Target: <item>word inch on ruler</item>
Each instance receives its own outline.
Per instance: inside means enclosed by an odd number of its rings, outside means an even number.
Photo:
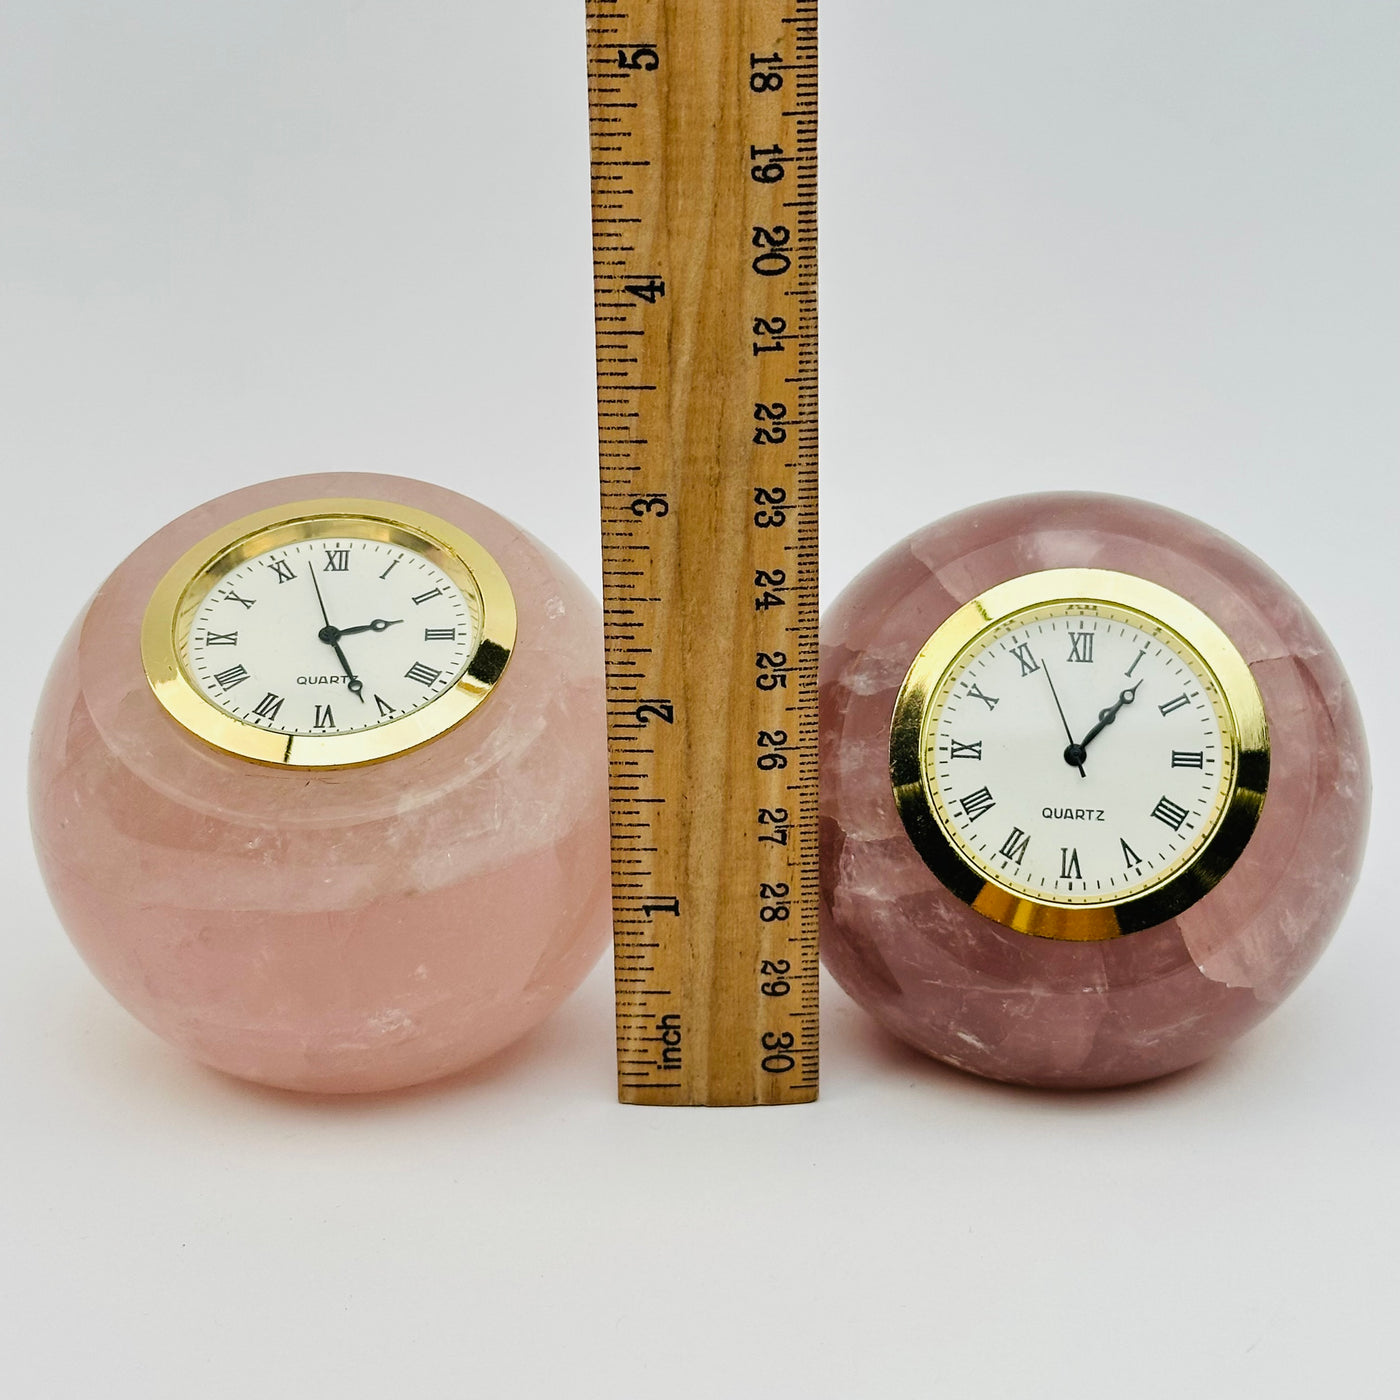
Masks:
[[[814,0],[587,0],[601,491],[608,690],[619,1092],[624,1103],[737,1105],[811,1101],[818,1089],[817,582],[817,6]]]

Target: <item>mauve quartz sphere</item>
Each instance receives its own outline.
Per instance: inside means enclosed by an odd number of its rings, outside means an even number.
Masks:
[[[370,474],[320,474],[266,483],[228,494],[177,519],[140,546],[107,580],[63,642],[42,698],[31,751],[30,792],[36,850],[55,908],[78,950],[108,990],[144,1024],[206,1065],[264,1084],[324,1093],[385,1090],[433,1079],[475,1064],[518,1038],[558,1006],[590,970],[610,937],[610,902],[601,620],[598,602],[560,559],[509,521],[468,498],[422,482]],[[474,536],[498,562],[514,593],[519,633],[506,672],[481,706],[441,738],[382,762],[335,770],[285,770],[256,764],[215,749],[187,732],[158,705],[143,671],[139,629],[152,589],[181,554],[233,519],[280,504],[334,496],[385,500],[429,511]]]
[[[1125,1084],[1159,1076],[1202,1060],[1260,1021],[1292,991],[1319,956],[1340,920],[1358,875],[1368,821],[1369,771],[1361,719],[1342,666],[1314,618],[1281,580],[1240,545],[1193,519],[1158,506],[1099,494],[1045,494],[980,505],[928,526],[895,545],[854,580],[829,609],[821,626],[822,957],[843,988],[899,1039],[950,1064],[997,1080],[1078,1089]],[[1118,570],[1164,585],[1197,606],[1222,627],[1247,662],[1263,696],[1272,746],[1270,784],[1258,826],[1239,860],[1212,891],[1170,921],[1108,941],[1079,943],[1029,936],[983,916],[948,892],[916,853],[896,808],[890,777],[890,727],[897,694],[917,653],[937,627],[966,601],[1010,577],[1067,566]]]

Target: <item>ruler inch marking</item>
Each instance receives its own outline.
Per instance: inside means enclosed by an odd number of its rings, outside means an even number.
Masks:
[[[646,1104],[769,1104],[811,1101],[817,1093],[817,805],[816,0],[627,0],[586,0],[602,526],[611,790],[619,1097]]]

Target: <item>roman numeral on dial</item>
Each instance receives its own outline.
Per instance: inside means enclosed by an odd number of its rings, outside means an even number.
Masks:
[[[350,552],[348,548],[325,549],[326,559],[324,572],[345,572],[349,570],[349,560]]]
[[[1068,658],[1069,662],[1091,663],[1093,659],[1093,647],[1095,634],[1091,631],[1082,630],[1076,632],[1072,631],[1068,634],[1071,646],[1071,650]]]
[[[241,605],[246,609],[251,609],[255,604],[257,600],[244,598],[239,595],[231,587],[223,597],[223,601],[230,601],[235,602]]]
[[[237,631],[226,634],[206,631],[205,644],[209,646],[216,645],[237,645],[238,635]]]
[[[1188,695],[1182,694],[1158,706],[1161,714],[1165,717],[1190,703]]]
[[[285,560],[273,560],[267,566],[274,574],[280,584],[293,580],[296,576],[290,565]]]
[[[1012,650],[1013,654],[1019,662],[1021,667],[1021,675],[1025,676],[1039,671],[1040,667],[1038,662],[1032,654],[1029,642],[1016,645]]]
[[[954,759],[963,758],[981,760],[982,756],[982,740],[966,743],[953,739],[950,740],[951,746],[950,758]]]
[[[1028,834],[1013,826],[1011,833],[1000,849],[1000,854],[1019,865],[1024,860],[1028,847],[1030,839]]]
[[[963,811],[965,818],[968,822],[973,822],[995,806],[995,800],[986,786],[957,800]]]
[[[1125,860],[1125,864],[1130,867],[1140,864],[1142,859],[1133,849],[1125,839],[1120,837],[1120,844]]]
[[[414,596],[412,600],[416,605],[421,605],[432,599],[441,595],[443,591],[441,587],[438,587],[419,595]]]
[[[284,702],[284,698],[268,691],[254,709],[254,713],[261,718],[270,721],[275,720]]]
[[[386,718],[393,715],[395,711],[394,707],[377,694],[375,694],[374,699],[380,716]]]
[[[1061,848],[1062,859],[1061,866],[1061,879],[1083,879],[1077,848]]]
[[[439,670],[435,670],[420,662],[416,662],[406,673],[406,678],[412,680],[429,687],[435,685],[443,673]]]
[[[424,628],[424,641],[454,641],[456,637],[456,630],[453,626],[448,628]]]
[[[982,693],[976,684],[970,685],[967,693],[970,698],[974,698],[981,701],[986,704],[989,710],[994,710],[999,701],[999,697],[991,697]]]
[[[1204,751],[1181,751],[1173,750],[1171,767],[1176,768],[1204,768]]]
[[[225,691],[232,688],[248,678],[249,674],[245,667],[240,664],[215,674],[214,680]]]
[[[334,728],[335,724],[331,706],[316,704],[315,709],[314,727],[319,729]]]
[[[1189,814],[1188,809],[1179,806],[1164,795],[1158,802],[1151,815],[1176,831],[1180,831]]]

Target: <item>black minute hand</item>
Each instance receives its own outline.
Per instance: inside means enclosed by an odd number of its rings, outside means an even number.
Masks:
[[[326,631],[336,630],[331,626],[314,568],[308,571],[312,580]]]
[[[363,682],[355,676],[343,651],[336,640],[330,642],[347,677],[347,689],[364,703]],[[334,629],[325,629],[329,631],[334,631]]]
[[[1067,737],[1070,741],[1063,754],[1065,760],[1070,766],[1079,768],[1081,777],[1085,776],[1083,747],[1075,743],[1051,676],[1048,664],[1044,664],[1043,668],[1059,713]]]

